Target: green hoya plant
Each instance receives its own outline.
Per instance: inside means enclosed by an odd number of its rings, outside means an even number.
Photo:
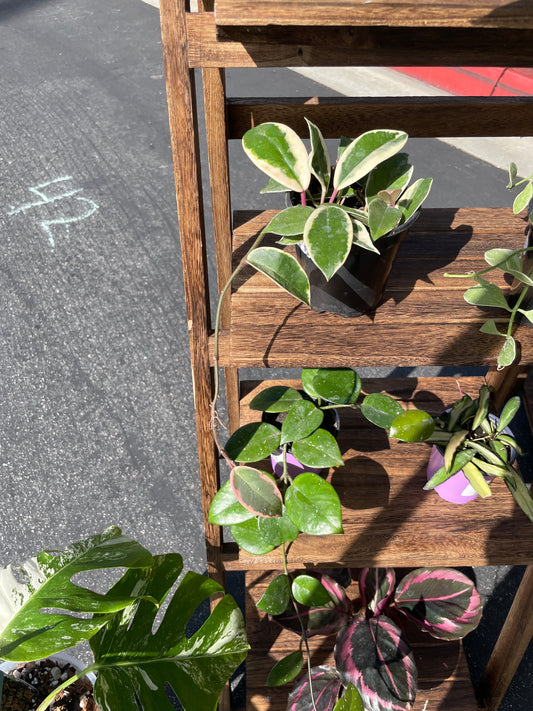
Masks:
[[[491,496],[491,490],[484,476],[501,478],[526,516],[533,522],[533,500],[528,489],[521,476],[512,463],[512,451],[522,454],[519,445],[507,429],[520,407],[520,398],[515,396],[508,400],[498,418],[489,413],[490,399],[490,387],[482,384],[476,399],[464,394],[443,414],[434,416],[417,409],[406,409],[397,401],[388,395],[381,393],[369,394],[363,401],[361,408],[364,415],[371,422],[387,430],[389,436],[404,442],[427,442],[442,447],[445,462],[434,474],[424,487],[427,491],[434,488],[461,470],[476,492],[482,497]]]
[[[513,202],[513,213],[518,214],[524,210],[528,210],[527,239],[525,247],[519,250],[511,250],[507,248],[493,248],[484,253],[484,257],[488,267],[477,272],[460,275],[454,274],[444,274],[448,277],[473,279],[476,283],[465,292],[464,298],[467,303],[477,306],[502,309],[502,317],[487,319],[480,328],[482,332],[502,338],[503,344],[497,359],[497,366],[499,370],[511,365],[517,360],[518,355],[517,344],[513,332],[518,318],[523,317],[533,324],[533,309],[529,309],[526,302],[530,288],[533,284],[533,261],[530,254],[533,248],[530,243],[533,225],[533,213],[528,209],[533,195],[533,174],[523,179],[517,179],[517,165],[511,162],[509,173],[509,182],[507,186],[508,190],[523,186]],[[485,277],[495,270],[514,277],[513,288],[504,290]]]
[[[182,556],[174,553],[153,556],[137,542],[122,534],[118,527],[110,527],[101,533],[70,545],[63,552],[44,551],[21,564],[12,564],[0,569],[0,657],[8,661],[26,662],[45,658],[88,639],[95,659],[88,667],[58,686],[38,707],[38,711],[45,711],[59,692],[89,672],[97,673],[94,695],[99,711],[136,711],[143,709],[172,710],[173,706],[165,690],[166,684],[171,687],[185,710],[214,711],[223,686],[246,656],[248,648],[242,614],[231,596],[225,594],[196,634],[188,634],[186,629],[193,612],[211,595],[222,592],[221,586],[213,580],[193,572],[187,572],[173,593],[168,595],[183,570]],[[109,590],[100,594],[73,581],[75,575],[103,569],[125,569],[125,572]],[[165,601],[169,604],[159,624],[155,624],[156,613]]]
[[[275,122],[263,123],[247,131],[242,140],[244,151],[254,164],[271,178],[264,192],[292,191],[298,195],[300,204],[292,205],[279,213],[270,221],[261,234],[271,233],[280,236],[279,245],[301,244],[312,261],[328,281],[339,270],[354,247],[379,254],[378,240],[414,215],[428,196],[433,179],[420,179],[409,186],[413,171],[406,153],[400,152],[409,137],[402,131],[383,129],[369,131],[352,140],[341,139],[336,164],[333,170],[324,138],[318,127],[306,119],[309,129],[310,151],[291,127]],[[310,304],[309,279],[297,260],[288,253],[273,247],[255,246],[247,256],[246,261],[306,304]]]

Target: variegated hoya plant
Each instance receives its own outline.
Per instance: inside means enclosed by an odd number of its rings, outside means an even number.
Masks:
[[[277,576],[270,584],[259,603],[279,624],[298,633],[303,623],[306,641],[312,635],[335,635],[334,648],[335,666],[322,666],[314,668],[297,680],[289,698],[287,711],[337,711],[342,708],[363,711],[410,711],[417,693],[417,666],[407,638],[410,622],[439,640],[459,640],[477,627],[482,615],[482,602],[473,582],[458,570],[421,568],[408,573],[396,584],[395,570],[387,568],[362,569],[358,579],[360,596],[352,601],[344,587],[350,582],[350,571],[337,571],[335,578],[319,572],[306,574],[306,585],[299,581],[303,576],[290,580],[284,575]],[[301,644],[300,649],[277,663],[270,673],[269,683],[275,687],[290,682],[299,676],[304,662]],[[298,606],[288,605],[288,593],[281,595],[280,591],[288,591],[292,585]],[[345,577],[340,583],[339,573]]]

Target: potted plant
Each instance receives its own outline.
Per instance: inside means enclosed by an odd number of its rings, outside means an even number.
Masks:
[[[507,248],[493,248],[484,253],[484,257],[489,267],[474,273],[462,274],[444,274],[448,277],[473,279],[477,284],[465,291],[464,298],[467,303],[481,307],[490,307],[502,309],[502,317],[487,319],[481,327],[480,331],[505,339],[497,359],[497,366],[500,370],[514,363],[518,357],[517,342],[512,334],[518,318],[523,317],[533,324],[533,309],[527,309],[526,300],[533,282],[533,260],[530,253],[533,249],[532,239],[533,231],[533,213],[529,208],[533,194],[533,174],[525,179],[517,180],[517,166],[512,162],[509,169],[509,182],[506,188],[510,190],[526,183],[513,202],[513,213],[518,214],[524,210],[528,210],[528,220],[524,248],[517,250],[511,250]],[[503,288],[487,279],[486,275],[495,270],[510,275],[514,280],[510,288]]]
[[[520,474],[513,466],[514,458],[521,450],[508,427],[520,407],[520,397],[514,396],[504,406],[499,417],[489,414],[490,388],[486,385],[482,385],[475,400],[465,393],[445,412],[436,417],[417,409],[404,409],[401,404],[386,394],[378,393],[367,395],[361,405],[362,414],[370,421],[387,430],[390,436],[404,442],[427,442],[435,445],[429,467],[430,477],[424,488],[428,490],[439,487],[458,474],[458,486],[464,490],[466,480],[480,497],[491,496],[491,491],[486,477],[501,477],[521,509],[533,522],[533,500]]]
[[[283,583],[292,590],[297,605],[288,604],[278,593],[281,575],[271,582],[258,604],[279,624],[300,634],[300,627],[304,630],[299,650],[279,661],[269,673],[268,685],[279,686],[297,678],[304,664],[303,647],[307,647],[307,639],[313,635],[335,635],[334,648],[335,666],[324,666],[312,668],[296,682],[287,705],[288,711],[301,711],[317,707],[316,702],[320,697],[320,708],[377,711],[385,709],[404,711],[411,709],[417,693],[417,666],[408,641],[410,623],[438,639],[453,641],[461,639],[477,627],[482,615],[481,599],[472,581],[459,571],[445,568],[421,568],[406,574],[397,584],[395,570],[387,568],[370,569],[366,567],[358,575],[359,596],[351,600],[337,573],[336,579],[317,571],[298,575]],[[341,704],[347,692],[354,706]],[[347,580],[352,581],[348,570]]]
[[[38,711],[44,711],[57,694],[87,674],[97,674],[93,694],[99,711],[135,711],[141,708],[173,709],[164,686],[170,686],[185,709],[213,711],[225,683],[245,657],[248,649],[242,615],[231,595],[224,595],[197,633],[186,635],[186,628],[192,614],[209,596],[222,592],[221,586],[213,580],[188,571],[171,596],[170,590],[183,570],[182,556],[172,553],[155,556],[113,526],[101,533],[71,545],[61,552],[44,551],[20,565],[12,564],[0,570],[0,658],[15,662],[27,662],[46,658],[88,638],[94,657],[94,662],[57,686],[38,706]],[[126,572],[103,594],[73,582],[72,576],[96,570],[126,568]],[[154,630],[157,611],[166,600],[168,606],[158,626]]]
[[[295,244],[298,261],[290,255],[273,247],[255,247],[247,256],[247,262],[315,310],[356,316],[375,309],[380,300],[401,241],[416,217],[431,188],[432,179],[420,179],[409,186],[413,170],[407,155],[401,151],[408,138],[405,132],[384,129],[369,131],[352,140],[341,139],[336,164],[333,170],[324,138],[318,127],[306,119],[309,129],[311,147],[309,154],[303,142],[291,128],[279,123],[263,123],[247,131],[242,140],[243,149],[253,163],[272,179],[263,192],[294,191],[300,204],[290,206],[274,217],[262,232],[280,236],[279,245]]]

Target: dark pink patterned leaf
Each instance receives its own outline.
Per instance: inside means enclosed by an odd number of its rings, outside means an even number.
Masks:
[[[395,600],[400,610],[433,636],[440,639],[451,640],[460,639],[477,627],[482,615],[482,604],[480,596],[471,580],[459,571],[446,568],[431,569],[422,567],[406,575],[399,584],[395,594]]]
[[[396,582],[394,569],[390,568],[365,568],[361,573],[359,583],[361,593],[364,605],[376,616],[382,613],[388,601],[394,590],[395,582]]]
[[[417,671],[413,655],[399,628],[387,616],[381,615],[370,619],[357,618],[338,633],[335,649],[335,659],[337,670],[343,684],[353,683],[360,693],[367,711],[410,711],[417,692]]]
[[[311,669],[312,689],[313,695],[311,695],[311,687],[307,673],[300,681],[299,680],[296,684],[288,699],[287,711],[322,711],[332,711],[338,698],[341,687],[341,682],[339,676],[333,667],[325,666],[321,666]],[[313,706],[313,697],[314,701],[315,706]]]

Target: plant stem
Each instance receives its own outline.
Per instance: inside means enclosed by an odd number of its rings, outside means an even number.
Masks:
[[[444,273],[444,276],[450,278],[474,278],[481,275],[485,274],[495,269],[499,268],[514,256],[518,254],[522,254],[526,252],[533,251],[533,247],[527,247],[513,251],[498,263],[477,272],[473,272],[465,274],[456,274]]]
[[[57,695],[58,693],[89,673],[96,670],[96,665],[91,665],[75,674],[53,690],[41,703],[37,708],[36,711],[46,711]]]

